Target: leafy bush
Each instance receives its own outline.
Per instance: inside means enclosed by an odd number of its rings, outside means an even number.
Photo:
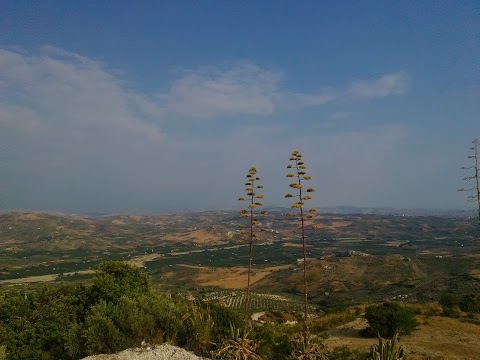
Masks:
[[[95,269],[96,273],[93,280],[93,285],[91,289],[91,294],[95,301],[104,300],[107,302],[116,302],[123,295],[131,297],[143,294],[151,290],[151,284],[148,275],[141,269],[137,267],[121,261],[107,261],[97,265]]]
[[[12,290],[5,293],[0,305],[0,337],[6,347],[8,359],[52,359],[63,358],[66,351],[65,345],[70,333],[70,329],[73,325],[84,313],[84,308],[79,299],[83,296],[85,288],[83,286],[64,285],[60,286],[46,286],[32,292]]]
[[[126,348],[124,336],[114,322],[111,316],[112,308],[103,301],[93,307],[86,321],[86,327],[82,337],[84,336],[87,353],[89,355],[101,353],[113,353]]]
[[[445,293],[441,294],[439,302],[441,306],[445,309],[452,309],[459,304],[459,300],[458,296],[452,293],[448,292],[449,293]]]
[[[470,313],[480,313],[480,299],[479,299],[472,295],[466,295],[461,298],[459,302],[459,306],[462,311]]]
[[[397,331],[401,334],[409,334],[414,331],[417,325],[414,312],[407,308],[403,307],[396,303],[385,303],[380,305],[374,305],[367,307],[365,317],[368,320],[369,326],[366,330],[367,335],[372,336],[380,336],[386,338],[392,338]]]
[[[5,291],[0,298],[0,339],[5,347],[7,359],[24,360],[36,359],[43,360],[63,359],[67,360],[80,358],[90,354],[115,352],[126,348],[140,345],[142,340],[158,343],[165,341],[175,342],[179,333],[184,332],[181,344],[186,343],[185,337],[192,335],[184,321],[191,316],[192,311],[182,299],[170,299],[153,292],[148,277],[142,270],[125,263],[107,262],[98,266],[94,284],[90,286],[80,285],[50,285],[27,292],[15,290]]]
[[[258,344],[257,351],[261,358],[267,360],[286,359],[292,354],[293,350],[289,335],[282,331],[276,331],[271,325],[265,324],[260,327],[254,327],[251,334],[251,338]]]
[[[209,304],[204,305],[204,307],[209,313],[215,325],[214,329],[215,335],[214,341],[219,342],[224,339],[227,339],[231,334],[231,326],[233,325],[234,328],[242,328],[243,322],[238,312],[226,307],[216,304]]]

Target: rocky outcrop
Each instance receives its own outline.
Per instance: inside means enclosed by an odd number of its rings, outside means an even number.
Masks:
[[[167,344],[163,344],[157,346],[128,349],[116,354],[106,354],[90,356],[80,360],[204,360],[204,358],[199,357],[190,352],[178,347]]]

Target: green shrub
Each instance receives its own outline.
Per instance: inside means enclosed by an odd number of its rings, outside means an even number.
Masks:
[[[214,321],[211,314],[208,310],[194,304],[190,304],[188,311],[189,312],[187,321],[184,322],[184,326],[181,332],[184,334],[186,347],[197,355],[201,356],[205,356],[209,355],[214,343]]]
[[[372,336],[380,336],[386,338],[392,338],[397,331],[401,334],[409,334],[414,331],[417,325],[414,312],[408,308],[402,307],[396,303],[385,303],[380,305],[374,305],[367,307],[365,317],[368,320],[369,326],[366,330],[367,335]]]
[[[125,347],[134,347],[139,345],[142,340],[150,340],[155,334],[155,321],[154,317],[149,310],[141,306],[140,302],[135,298],[121,297],[116,305],[112,309],[110,315],[115,325],[120,331],[125,340]]]
[[[261,358],[266,360],[287,359],[294,350],[290,341],[290,337],[284,331],[275,331],[275,328],[270,325],[266,324],[260,327],[254,327],[251,334],[251,338],[255,341],[258,346],[257,351]]]
[[[103,353],[113,353],[126,348],[125,338],[113,321],[111,316],[112,310],[112,305],[107,304],[105,301],[102,301],[93,307],[90,314],[86,320],[86,327],[83,336],[85,339],[85,345],[88,355]]]
[[[223,340],[228,338],[231,334],[231,325],[235,328],[240,328],[244,325],[239,313],[234,310],[218,304],[208,303],[210,304],[202,305],[209,313],[215,325],[214,328],[215,335],[214,342],[220,342]]]
[[[53,359],[62,358],[69,359],[65,356],[66,350],[65,346],[68,338],[70,329],[77,320],[78,316],[83,316],[85,310],[79,299],[83,293],[84,287],[72,285],[46,286],[34,291],[23,291],[13,290],[5,292],[0,307],[0,337],[7,349],[9,359]]]
[[[480,313],[480,299],[477,299],[475,296],[471,295],[466,295],[461,298],[459,302],[459,306],[462,311],[470,313]]]
[[[151,285],[149,277],[142,269],[124,262],[118,261],[108,261],[98,264],[95,268],[96,273],[93,280],[93,285],[91,288],[91,295],[95,303],[101,300],[108,302],[115,302],[123,296],[131,297],[141,295],[151,290]]]
[[[441,306],[445,309],[452,309],[459,304],[459,299],[457,295],[447,292],[449,293],[445,293],[441,294],[439,302]]]

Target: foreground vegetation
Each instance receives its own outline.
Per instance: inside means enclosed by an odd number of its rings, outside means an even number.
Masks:
[[[252,353],[248,358],[269,359],[281,359],[298,358],[296,351],[303,346],[302,328],[299,324],[283,325],[285,318],[282,312],[272,312],[262,326],[255,326],[245,334],[241,332],[243,321],[239,313],[213,302],[198,302],[160,293],[153,287],[150,279],[142,269],[122,262],[106,262],[98,265],[92,282],[87,284],[53,284],[31,289],[15,289],[3,291],[0,295],[0,355],[7,359],[23,360],[32,359],[78,359],[88,355],[117,352],[126,348],[139,346],[142,342],[157,344],[166,342],[186,348],[202,356],[219,359],[234,359],[239,350]],[[365,332],[365,336],[408,334],[416,329],[415,315],[424,311],[427,316],[440,315],[443,310],[438,305],[435,311],[390,303],[366,307],[366,316],[370,325]],[[321,355],[309,358],[348,359],[371,359],[374,353],[345,346],[324,347],[324,339],[329,337],[330,330],[357,319],[364,309],[356,307],[312,318],[310,322],[311,342]],[[461,304],[447,294],[443,297],[444,309],[456,309]],[[384,343],[375,348],[377,353]]]
[[[217,358],[232,358],[232,354],[238,350],[238,345],[250,344],[252,353],[260,359],[288,359],[303,341],[296,336],[302,330],[297,326],[256,326],[247,334],[241,334],[242,320],[238,313],[213,303],[197,303],[178,297],[171,297],[160,294],[154,290],[148,277],[142,269],[120,262],[105,262],[97,266],[93,281],[90,285],[78,284],[49,285],[32,290],[5,290],[0,297],[0,340],[7,359],[25,360],[30,359],[77,359],[92,354],[117,352],[126,348],[138,346],[143,342],[155,344],[167,342],[187,348],[199,355]],[[345,316],[326,316],[322,321],[312,321],[312,330],[316,343],[323,349],[321,335],[326,328],[346,320]],[[338,358],[338,349],[329,354],[331,359]],[[361,353],[347,352],[352,356],[362,357]],[[358,314],[350,313],[349,317],[353,318]]]
[[[299,337],[306,330],[300,324],[307,319],[300,298],[305,295],[305,273],[309,284],[308,320],[312,358],[347,359],[363,359],[373,340],[358,339],[358,344],[347,339],[335,340],[333,328],[361,318],[365,303],[381,303],[367,308],[365,316],[370,324],[364,336],[390,336],[405,325],[401,337],[429,322],[426,318],[415,324],[411,317],[438,315],[461,318],[464,323],[478,324],[480,283],[478,269],[480,256],[474,233],[461,231],[462,220],[422,218],[317,216],[313,223],[321,229],[314,229],[308,244],[288,236],[288,223],[273,210],[268,220],[263,223],[265,242],[255,243],[254,261],[233,230],[238,224],[232,214],[201,215],[194,221],[185,216],[169,218],[183,225],[171,226],[156,219],[128,218],[75,220],[47,215],[48,225],[41,214],[0,215],[5,220],[0,231],[3,289],[0,298],[0,359],[75,359],[95,353],[112,352],[138,345],[143,341],[150,343],[170,342],[192,350],[206,357],[232,358],[238,349],[244,349],[251,358],[276,359],[301,358],[307,336]],[[241,280],[234,291],[224,289],[233,284],[212,281],[229,271],[237,277],[251,275],[250,296],[243,292],[245,282]],[[248,319],[251,312],[268,311],[261,320],[265,324],[249,329],[236,312],[246,308],[243,318]],[[429,315],[412,311],[413,304],[440,300],[442,308]],[[52,275],[52,285],[18,285],[28,275]],[[102,259],[127,260],[143,269],[120,263],[101,263]],[[175,240],[157,239],[158,225],[173,232],[161,235]],[[44,234],[37,239],[28,239],[37,229]],[[96,235],[87,241],[77,236],[87,237],[86,229]],[[166,291],[188,295],[191,301],[180,295],[166,296]],[[213,241],[200,242],[200,236],[212,236]],[[304,249],[308,262],[297,260]],[[405,306],[392,306],[392,300],[409,305]],[[199,230],[199,218],[208,223]],[[94,274],[87,272],[92,266],[96,266]],[[385,323],[397,325],[385,330]],[[22,230],[30,233],[24,239]],[[104,235],[112,230],[112,237]],[[282,325],[286,320],[294,324]],[[244,267],[251,262],[253,268]],[[431,323],[443,323],[436,319]]]
[[[96,274],[91,285],[74,285],[46,286],[30,291],[11,290],[2,293],[0,299],[0,342],[6,347],[7,359],[77,359],[92,354],[116,352],[129,347],[139,346],[142,341],[149,343],[159,343],[168,342],[189,348],[199,354],[209,354],[213,344],[220,342],[226,337],[230,326],[240,326],[239,319],[236,314],[225,308],[213,305],[194,304],[180,298],[169,298],[154,291],[147,275],[139,268],[120,262],[101,263],[96,269]]]

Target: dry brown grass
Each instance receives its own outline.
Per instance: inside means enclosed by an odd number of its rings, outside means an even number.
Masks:
[[[147,254],[145,255],[139,256],[131,259],[129,262],[131,264],[138,267],[144,267],[146,263],[146,262],[155,260],[161,257],[161,255],[157,254]]]
[[[431,317],[419,316],[416,318],[420,324],[417,331],[410,335],[401,337],[401,344],[406,345],[411,359],[453,359],[478,360],[480,352],[480,326],[465,322],[458,319],[448,318],[436,316]],[[370,347],[377,340],[370,338],[364,338],[359,335],[359,331],[367,326],[367,322],[363,319],[359,318],[354,321],[338,327],[336,329],[329,331],[330,337],[325,341],[325,345],[330,349],[339,346],[346,345],[353,350],[368,351]]]
[[[474,269],[470,271],[469,274],[472,278],[474,278],[478,280],[480,280],[480,270],[478,269]]]
[[[41,214],[33,213],[17,213],[17,220],[27,221],[31,221],[40,220],[44,218]]]
[[[203,286],[216,286],[227,289],[241,289],[245,288],[247,281],[247,273],[248,269],[244,267],[219,268],[196,266],[181,264],[180,266],[191,269],[195,269],[195,274],[177,274],[180,279],[178,280],[188,280],[192,281],[196,284]],[[251,275],[251,284],[254,284],[276,271],[287,269],[291,266],[289,265],[283,265],[254,270]]]
[[[392,247],[398,247],[403,244],[408,243],[408,241],[390,241],[386,242],[385,246]]]
[[[202,244],[210,244],[208,245],[217,244],[225,244],[227,241],[223,240],[221,235],[205,231],[206,230],[194,230],[188,232],[176,234],[170,234],[166,236],[166,240],[170,240],[182,242],[188,242]]]
[[[414,261],[404,261],[402,256],[394,255],[389,255],[381,257],[361,256],[334,258],[327,258],[323,260],[311,260],[308,264],[309,289],[314,293],[320,291],[331,291],[344,292],[362,289],[366,286],[373,284],[379,287],[383,287],[391,283],[399,282],[407,280],[419,280],[424,279],[426,275],[418,266]],[[298,272],[294,272],[287,277],[287,283],[297,284],[301,284],[301,276],[303,275]]]
[[[302,248],[302,244],[298,243],[285,242],[281,244],[283,245],[281,246],[285,247]],[[307,247],[311,247],[311,245],[307,245]]]
[[[127,225],[127,223],[123,220],[119,219],[115,219],[110,222],[115,225],[119,225],[124,226],[122,225]]]
[[[318,229],[330,230],[332,231],[352,225],[352,221],[346,221],[341,218],[331,218],[321,217],[316,219],[317,220],[324,218],[322,219],[328,219],[329,223],[320,223],[322,222],[314,221],[314,222]]]

